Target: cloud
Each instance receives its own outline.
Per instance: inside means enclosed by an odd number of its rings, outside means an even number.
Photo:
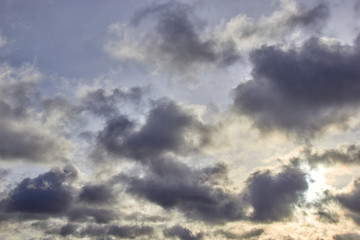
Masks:
[[[305,159],[311,164],[326,164],[330,165],[334,164],[339,163],[346,165],[356,165],[360,163],[360,147],[357,145],[352,144],[350,145],[342,145],[337,148],[331,149],[327,149],[321,152],[316,152],[309,148],[308,148],[303,151]]]
[[[191,219],[196,219],[209,222],[220,223],[226,221],[240,220],[243,216],[243,212],[241,198],[240,196],[225,189],[220,183],[227,180],[227,172],[222,165],[197,170],[193,170],[183,163],[170,159],[158,159],[153,161],[143,177],[122,175],[120,180],[126,183],[127,187],[127,192],[136,196],[147,200],[161,206],[165,209],[177,209]]]
[[[116,214],[113,210],[109,210],[100,208],[90,207],[78,207],[74,206],[68,210],[66,214],[68,219],[73,222],[92,222],[93,220],[97,223],[108,223],[117,218]]]
[[[150,111],[144,124],[138,129],[133,121],[129,120],[126,116],[122,115],[116,117],[108,120],[104,129],[98,133],[97,140],[97,144],[93,153],[93,157],[95,158],[102,154],[104,151],[116,156],[128,157],[142,161],[147,161],[152,158],[156,158],[168,152],[180,154],[186,154],[193,153],[200,150],[204,146],[209,144],[212,129],[198,120],[191,114],[171,100],[165,99],[158,100]]]
[[[69,235],[73,235],[74,234],[76,230],[76,226],[72,224],[69,224],[62,226],[60,230],[59,235],[63,236],[64,237]]]
[[[315,213],[320,221],[324,222],[325,223],[335,224],[339,223],[340,219],[340,215],[327,209],[320,208],[316,213]]]
[[[353,45],[327,44],[317,38],[311,38],[298,48],[286,50],[276,46],[263,46],[251,53],[251,61],[253,65],[252,74],[253,79],[238,85],[234,91],[234,106],[236,110],[252,118],[256,126],[263,131],[282,130],[302,136],[311,136],[331,124],[344,124],[351,116],[354,110],[358,105],[360,99],[358,93],[360,86],[360,72],[357,66],[360,60],[359,47],[357,42]]]
[[[136,226],[111,226],[108,230],[108,234],[111,235],[122,238],[134,238],[138,236],[149,235],[151,235],[153,231],[153,228],[148,226],[144,226],[140,227]]]
[[[245,197],[252,207],[253,211],[250,217],[255,221],[265,222],[282,220],[292,216],[292,212],[295,204],[299,203],[302,199],[304,192],[309,188],[306,179],[306,175],[297,168],[288,166],[284,168],[282,172],[274,175],[269,171],[263,171],[265,172],[258,171],[254,173],[248,178],[245,193]]]
[[[51,130],[48,122],[42,121],[41,116],[45,113],[44,109],[39,108],[37,104],[42,100],[39,94],[38,86],[43,77],[41,73],[31,65],[25,64],[18,68],[14,68],[7,64],[2,63],[0,66],[0,112],[1,116],[0,123],[0,160],[21,160],[33,162],[46,162],[66,159],[67,150],[69,150],[68,141],[62,137],[62,133],[54,131],[56,124],[52,123]]]
[[[338,234],[334,236],[333,237],[334,240],[355,240],[359,239],[360,235],[355,233],[348,233],[346,234]]]
[[[216,231],[215,234],[217,235],[221,235],[228,239],[247,239],[251,238],[258,237],[264,233],[264,229],[260,228],[258,228],[240,234],[236,234],[228,231],[220,230]]]
[[[0,136],[3,141],[0,148],[0,158],[4,160],[16,159],[24,159],[30,161],[47,161],[52,149],[55,149],[56,142],[52,141],[52,140],[40,135],[38,135],[30,130],[21,130],[23,131],[13,130],[9,129],[7,125],[0,123]]]
[[[65,183],[77,177],[77,171],[73,166],[68,166],[62,169],[57,168],[43,174],[42,174],[35,178],[27,178],[23,180],[9,193],[8,197],[4,199],[0,202],[1,208],[0,218],[9,219],[13,218],[28,219],[46,218],[54,216],[61,216],[65,214],[69,207],[73,199],[73,189]]]
[[[97,204],[110,203],[113,199],[114,201],[114,196],[109,186],[102,184],[104,185],[89,185],[83,186],[79,194],[79,200],[90,204]]]
[[[120,104],[129,103],[140,104],[148,90],[147,88],[135,87],[126,90],[122,90],[118,88],[110,89],[99,88],[94,90],[88,91],[81,99],[81,106],[79,107],[81,111],[88,111],[98,116],[102,116],[106,118],[114,117],[120,114],[119,110],[121,109]]]
[[[177,237],[181,240],[198,240],[202,239],[202,233],[195,234],[191,232],[188,228],[185,228],[179,225],[175,225],[174,227],[168,228],[163,231],[164,236],[167,237]]]
[[[254,20],[245,15],[238,15],[224,24],[219,25],[215,35],[221,39],[231,39],[235,42],[237,47],[244,50],[251,49],[263,44],[273,44],[277,42],[286,40],[291,41],[292,34],[295,34],[298,30],[305,34],[307,30],[314,31],[319,31],[325,24],[330,15],[328,5],[322,3],[314,6],[308,9],[299,6],[296,1],[280,1],[280,9],[274,12],[269,16],[264,16],[257,20]]]
[[[114,209],[99,208],[92,204],[100,204],[107,203],[115,198],[113,195],[106,192],[106,196],[104,196],[103,188],[99,185],[84,186],[79,193],[72,185],[78,174],[78,170],[74,167],[70,165],[62,169],[58,168],[53,169],[32,179],[28,178],[23,180],[13,189],[7,194],[9,195],[0,201],[0,221],[26,221],[34,219],[67,218],[70,222],[85,223],[91,223],[93,222],[101,224],[109,223],[118,218],[117,213]],[[98,193],[103,195],[94,197],[93,191],[100,188]],[[77,201],[76,195],[79,195],[81,201]],[[111,190],[106,187],[106,191]],[[92,206],[86,205],[91,203]]]
[[[346,208],[349,212],[348,216],[349,216],[354,220],[355,224],[356,222],[359,226],[360,224],[360,179],[356,179],[352,184],[352,188],[350,192],[337,194],[335,197],[340,203],[342,206]]]
[[[117,36],[105,45],[105,49],[109,54],[121,59],[129,59],[148,64],[156,68],[156,70],[183,75],[192,75],[200,70],[200,68],[208,66],[213,67],[221,67],[228,66],[239,60],[240,56],[234,44],[231,40],[221,41],[216,41],[212,38],[202,33],[199,28],[201,24],[199,20],[194,16],[191,6],[186,4],[174,1],[162,4],[155,4],[137,12],[129,26],[121,26],[118,24],[111,25],[110,30]],[[133,36],[130,32],[140,25],[144,28],[137,28],[137,30],[143,30],[145,33],[142,37],[137,34]],[[156,24],[144,24],[148,18]]]
[[[93,238],[98,237],[108,237],[112,236],[120,238],[134,239],[141,236],[145,236],[150,237],[153,233],[154,229],[149,226],[140,226],[124,225],[120,226],[116,225],[98,225],[90,224],[83,226],[82,225],[68,223],[68,224],[64,225],[58,229],[53,229],[46,231],[47,234],[54,235],[59,235],[63,237],[72,236],[79,238],[89,237]]]

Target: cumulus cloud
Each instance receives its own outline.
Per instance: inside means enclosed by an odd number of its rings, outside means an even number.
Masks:
[[[224,166],[214,166],[212,171],[208,168],[198,170],[194,170],[181,162],[169,159],[158,159],[150,164],[150,168],[146,171],[146,175],[142,177],[122,175],[121,180],[127,184],[127,192],[134,195],[159,205],[166,209],[178,209],[188,217],[192,219],[197,219],[210,222],[219,222],[238,220],[243,217],[243,210],[240,196],[225,189],[212,180],[214,178],[219,181],[223,178],[227,178],[227,171],[224,171]],[[219,173],[212,177],[212,173]]]
[[[219,165],[198,169],[192,169],[188,166],[180,162],[173,159],[160,159],[158,158],[151,161],[148,166],[140,176],[121,174],[119,180],[125,183],[127,188],[127,192],[136,196],[147,200],[169,210],[175,209],[181,212],[188,218],[208,222],[219,223],[246,219],[251,221],[266,222],[280,221],[291,218],[295,206],[300,203],[303,199],[304,194],[308,187],[306,176],[301,170],[294,166],[286,166],[279,173],[275,174],[269,170],[256,172],[251,175],[246,182],[244,190],[240,192],[235,192],[227,187],[232,186],[228,179],[228,172],[225,165]]]
[[[335,212],[328,209],[322,208],[320,208],[315,214],[318,218],[321,221],[325,223],[335,224],[339,223],[340,219],[340,218],[339,214]]]
[[[61,216],[65,214],[69,207],[73,199],[73,188],[66,183],[77,177],[77,171],[73,166],[68,166],[62,169],[57,168],[43,174],[42,174],[35,178],[27,178],[21,181],[9,194],[7,198],[3,199],[0,203],[0,219],[6,220],[27,219],[48,218],[52,216]]]
[[[331,124],[344,124],[352,114],[352,110],[358,106],[359,100],[358,93],[360,85],[360,72],[357,66],[360,60],[358,40],[353,45],[327,44],[317,38],[311,38],[298,48],[285,50],[276,46],[264,46],[251,52],[251,61],[253,66],[252,73],[253,79],[238,85],[234,92],[235,99],[234,104],[235,109],[252,118],[255,125],[263,131],[282,130],[295,133],[302,136],[311,136]]]
[[[0,64],[0,112],[1,116],[0,123],[0,160],[21,160],[37,162],[44,162],[65,159],[69,145],[59,132],[52,131],[48,125],[39,116],[44,113],[43,109],[39,111],[36,107],[41,98],[38,92],[38,85],[42,78],[42,74],[31,65],[25,64],[17,69],[7,64]]]
[[[258,228],[239,234],[238,234],[231,232],[223,230],[219,230],[214,233],[217,235],[221,235],[225,237],[227,239],[247,239],[251,238],[258,237],[264,233],[264,229],[260,228]]]
[[[77,169],[70,165],[61,169],[57,168],[51,170],[34,178],[27,178],[23,180],[13,189],[9,192],[5,198],[0,201],[0,221],[25,221],[37,219],[63,218],[67,219],[70,223],[88,223],[107,224],[117,219],[118,212],[113,209],[106,209],[93,204],[99,204],[108,203],[114,199],[114,196],[108,192],[110,186],[105,187],[92,185],[83,187],[79,192],[73,185],[79,174]],[[92,191],[96,190],[99,188],[98,195],[94,194]],[[68,225],[66,232],[73,228]],[[78,194],[80,201],[77,197]]]
[[[105,49],[109,54],[121,59],[129,59],[152,65],[158,70],[170,73],[192,75],[200,70],[200,68],[208,66],[213,67],[222,67],[230,65],[239,60],[240,56],[234,44],[231,40],[217,41],[201,32],[201,22],[194,15],[191,6],[180,2],[172,1],[167,3],[154,5],[148,7],[136,13],[131,23],[127,26],[117,24],[111,25],[110,30],[117,36],[105,45]],[[142,26],[145,33],[139,40],[139,34],[132,35],[131,30],[143,24],[148,19],[155,21],[154,25],[150,24]]]
[[[350,145],[342,145],[336,148],[331,149],[327,149],[321,152],[316,152],[309,148],[307,148],[302,152],[304,152],[304,156],[309,163],[314,165],[319,164],[327,164],[329,165],[338,163],[346,165],[356,165],[360,163],[360,148],[358,145],[352,144]]]
[[[72,206],[66,213],[67,218],[72,222],[91,222],[95,221],[97,223],[108,223],[117,218],[116,213],[115,211],[101,208],[92,207]]]
[[[112,191],[109,186],[108,186],[104,184],[100,185],[89,185],[83,186],[80,192],[79,196],[79,200],[87,203],[94,204],[100,204],[107,203],[111,202],[114,198]]]
[[[303,198],[304,192],[309,188],[306,179],[306,175],[297,168],[293,167],[285,167],[283,171],[275,175],[273,175],[270,171],[260,172],[260,171],[253,173],[247,181],[246,198],[254,209],[250,217],[256,221],[276,221],[291,217],[295,204],[299,203]]]
[[[119,225],[121,226],[115,225],[96,225],[92,224],[82,225],[69,223],[57,229],[51,229],[46,231],[47,234],[52,236],[57,235],[64,237],[75,236],[73,237],[80,238],[88,237],[97,239],[100,237],[114,237],[124,239],[122,238],[130,239],[134,239],[138,237],[145,236],[150,237],[153,233],[154,229],[149,226],[145,226]]]
[[[198,151],[204,146],[209,143],[212,130],[210,127],[203,123],[190,113],[172,101],[167,99],[162,99],[155,102],[155,104],[148,114],[146,121],[138,130],[136,127],[136,123],[132,121],[126,116],[122,115],[112,118],[107,121],[104,129],[98,133],[97,140],[97,144],[93,153],[94,158],[100,156],[104,151],[116,156],[128,157],[142,161],[146,161],[150,158],[155,158],[167,152],[171,152],[179,154],[188,154]]]
[[[340,203],[343,207],[345,207],[349,212],[348,216],[349,215],[354,221],[355,222],[360,225],[360,179],[356,179],[352,184],[352,188],[349,192],[337,194],[335,197]]]
[[[308,9],[299,6],[297,2],[293,1],[280,1],[280,9],[274,12],[269,16],[264,16],[257,20],[250,18],[245,15],[238,15],[227,22],[219,26],[216,32],[219,38],[228,39],[233,39],[239,49],[249,49],[264,44],[276,43],[276,42],[285,40],[287,38],[298,31],[314,30],[318,31],[324,26],[329,16],[329,9],[327,5],[323,3]]]
[[[115,117],[120,114],[121,104],[129,103],[134,104],[140,104],[148,90],[148,88],[134,87],[127,90],[123,90],[118,88],[110,89],[99,88],[91,90],[85,93],[81,98],[81,106],[79,106],[79,111],[89,111],[97,116],[101,116],[107,118]]]
[[[179,225],[175,225],[174,227],[168,228],[163,231],[164,236],[167,237],[177,237],[181,240],[198,240],[202,239],[202,233],[195,234],[191,232],[188,228],[183,227]]]
[[[338,234],[333,237],[334,240],[354,240],[359,239],[360,235],[356,233],[348,233],[344,234]]]

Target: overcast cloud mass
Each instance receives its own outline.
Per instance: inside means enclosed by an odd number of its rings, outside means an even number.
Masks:
[[[243,239],[316,240],[323,239],[346,240],[359,239],[360,213],[360,47],[359,2],[355,0],[341,1],[280,0],[226,1],[181,0],[171,1],[68,1],[0,1],[0,240],[21,239],[176,239],[180,240]]]

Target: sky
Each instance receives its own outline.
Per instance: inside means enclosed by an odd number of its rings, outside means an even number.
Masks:
[[[0,240],[93,239],[132,239],[225,240],[229,239],[290,240],[352,240],[360,238],[360,68],[360,5],[358,0],[330,0],[326,1],[296,0],[176,0],[108,1],[2,0],[0,7]]]

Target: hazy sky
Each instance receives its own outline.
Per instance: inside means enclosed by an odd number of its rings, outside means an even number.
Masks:
[[[0,7],[0,240],[25,239],[155,239],[204,240],[208,239],[313,240],[327,239],[342,240],[360,239],[360,41],[360,3],[356,0],[313,1],[309,0],[206,0],[150,1],[110,0],[106,1],[2,0]]]

